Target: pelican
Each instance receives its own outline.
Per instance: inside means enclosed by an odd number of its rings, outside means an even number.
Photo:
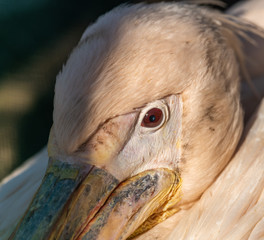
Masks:
[[[253,40],[248,34],[263,36],[261,28],[238,17],[220,13],[194,3],[177,2],[148,4],[123,5],[107,13],[86,29],[73,52],[57,77],[55,89],[53,122],[47,147],[2,182],[0,192],[0,237],[4,239],[160,239],[264,239],[264,233],[264,136],[264,102],[260,106],[243,134],[243,111],[240,101],[240,80],[253,74],[244,59],[241,39]]]

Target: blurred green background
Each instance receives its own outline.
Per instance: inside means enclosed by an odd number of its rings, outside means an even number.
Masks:
[[[54,87],[56,75],[59,71],[62,65],[66,60],[72,49],[77,43],[84,29],[100,15],[118,5],[128,1],[108,0],[88,1],[80,0],[0,0],[0,180],[28,158],[40,150],[47,142],[50,128],[52,124],[52,116]],[[236,0],[231,1],[224,1],[230,5],[237,1]],[[133,3],[141,1],[136,0],[131,2]]]

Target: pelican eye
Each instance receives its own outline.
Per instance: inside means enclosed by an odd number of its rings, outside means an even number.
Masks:
[[[157,108],[152,108],[146,113],[141,123],[142,128],[143,127],[152,128],[159,126],[163,121],[163,111],[161,109]]]

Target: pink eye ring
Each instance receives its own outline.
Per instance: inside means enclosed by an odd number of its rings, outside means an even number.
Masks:
[[[146,113],[141,123],[142,128],[143,127],[152,128],[159,126],[163,119],[163,113],[161,109],[157,108],[152,108]]]

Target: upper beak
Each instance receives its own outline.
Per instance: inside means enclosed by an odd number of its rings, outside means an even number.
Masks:
[[[26,239],[64,239],[126,239],[150,216],[155,212],[164,210],[165,205],[175,192],[179,182],[178,176],[173,172],[167,169],[162,169],[150,170],[139,174],[120,184],[120,183],[114,176],[103,170],[90,165],[63,162],[58,160],[50,159],[48,168],[42,183],[23,218],[9,239],[17,239],[21,240]]]
[[[94,136],[89,142],[91,146],[96,145],[98,139],[104,139],[104,144],[100,144],[95,148],[92,147],[89,151],[90,163],[98,164],[100,161],[104,163],[101,168],[89,164],[85,161],[72,157],[65,158],[57,154],[52,147],[56,146],[54,139],[52,129],[49,143],[50,155],[55,156],[59,156],[60,159],[50,158],[47,170],[41,185],[24,216],[9,239],[26,240],[49,240],[54,239],[58,240],[101,239],[105,240],[126,239],[137,230],[137,234],[147,230],[146,226],[152,226],[149,222],[144,223],[148,218],[154,214],[157,221],[156,216],[162,216],[163,212],[170,208],[170,203],[175,203],[175,198],[177,190],[180,185],[179,177],[176,172],[166,169],[162,169],[148,170],[130,178],[129,176],[118,179],[114,176],[103,167],[107,162],[114,163],[115,159],[113,153],[117,153],[127,139],[128,133],[133,126],[136,115],[134,112],[129,114],[117,117],[105,124]]]

